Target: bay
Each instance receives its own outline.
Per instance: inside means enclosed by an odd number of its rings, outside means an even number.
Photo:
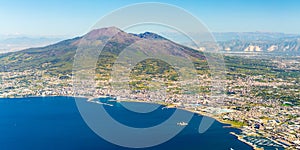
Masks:
[[[25,150],[23,149],[37,150],[43,149],[44,150],[78,150],[82,149],[89,150],[126,150],[131,149],[112,144],[95,134],[86,124],[82,118],[76,106],[75,99],[71,97],[30,97],[26,98],[4,98],[0,99],[0,150]],[[215,121],[211,127],[205,132],[199,135],[198,129],[202,116],[195,114],[187,127],[172,139],[162,144],[152,147],[144,148],[148,150],[163,150],[167,149],[178,150],[197,150],[204,149],[229,150],[232,148],[236,150],[248,150],[252,149],[250,146],[240,141],[229,132],[235,132],[239,134],[240,130],[231,128],[223,128],[226,124]],[[138,113],[130,111],[117,102],[110,102],[113,106],[105,106],[107,112],[119,122],[128,126],[143,128],[153,126],[158,124],[169,118],[176,109],[160,109],[164,106],[160,106],[155,111],[148,113]],[[153,105],[155,104],[133,103],[137,107],[140,105]],[[107,101],[108,99],[103,98],[99,101]]]

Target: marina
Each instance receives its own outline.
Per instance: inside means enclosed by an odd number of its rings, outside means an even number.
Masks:
[[[267,138],[262,137],[248,136],[241,134],[237,134],[233,132],[229,133],[233,135],[234,135],[241,141],[247,144],[252,146],[255,149],[272,150],[284,150],[284,146],[278,143]]]

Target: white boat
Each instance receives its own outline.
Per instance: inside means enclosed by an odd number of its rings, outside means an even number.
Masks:
[[[178,122],[177,125],[180,126],[187,126],[188,124],[188,123],[181,121],[183,122]]]

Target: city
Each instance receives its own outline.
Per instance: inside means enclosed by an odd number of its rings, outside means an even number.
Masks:
[[[291,78],[286,79],[278,78],[271,78],[260,76],[250,76],[242,77],[238,76],[234,79],[230,80],[226,80],[227,92],[224,101],[214,101],[210,96],[208,84],[211,79],[205,75],[199,75],[198,77],[201,82],[200,86],[208,88],[205,92],[190,95],[182,94],[172,94],[163,95],[157,91],[137,90],[117,90],[109,86],[109,81],[96,80],[99,87],[95,91],[93,95],[83,95],[86,96],[99,97],[103,96],[118,97],[117,101],[138,101],[156,103],[162,104],[169,108],[175,107],[191,111],[197,113],[215,118],[221,122],[231,124],[232,127],[242,129],[243,135],[236,135],[240,137],[244,135],[253,136],[264,137],[269,139],[280,145],[290,149],[299,148],[300,144],[300,109],[299,104],[293,104],[292,102],[258,96],[257,88],[262,87],[274,95],[280,95],[284,92],[290,95],[296,94],[296,98],[299,98],[299,81],[291,82]],[[1,72],[1,88],[4,89],[0,94],[1,97],[13,97],[44,96],[73,96],[72,77],[70,74],[62,74],[58,76],[52,76],[47,73],[47,70],[28,70],[21,72]],[[300,66],[290,66],[288,63],[280,62],[279,68],[297,69]],[[161,83],[165,80],[157,79],[152,81]],[[173,84],[169,87],[174,88],[174,85],[180,85],[172,80]],[[81,92],[85,94],[86,90]],[[288,87],[296,87],[294,88],[286,88]],[[280,91],[280,93],[275,92]]]

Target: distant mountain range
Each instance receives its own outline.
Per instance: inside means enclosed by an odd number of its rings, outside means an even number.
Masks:
[[[235,51],[236,52],[259,52],[264,53],[262,52],[273,53],[281,53],[300,54],[300,35],[285,34],[279,33],[258,33],[254,32],[256,33],[240,33],[236,36],[232,36],[233,40],[220,41],[218,42],[221,50],[229,52]]]
[[[273,41],[286,38],[286,39],[291,38],[300,38],[300,35],[296,34],[289,34],[274,32],[214,32],[212,33],[216,40],[216,41],[221,42],[234,40],[249,41],[261,41],[259,40],[268,41]]]
[[[228,53],[235,52],[252,52],[261,53],[274,54],[278,53],[283,54],[281,53],[292,54],[300,54],[300,35],[294,34],[275,33],[269,32],[243,32],[239,33],[235,32],[228,32],[226,33],[212,33],[219,46],[219,49],[223,52],[230,52]],[[213,43],[209,42],[205,42],[205,39],[201,39],[202,41],[201,43],[197,43],[200,47],[196,47],[193,43],[183,36],[179,34],[173,33],[162,33],[169,38],[177,42],[191,47],[198,50],[203,51]],[[197,39],[198,38],[196,33],[191,35]]]

